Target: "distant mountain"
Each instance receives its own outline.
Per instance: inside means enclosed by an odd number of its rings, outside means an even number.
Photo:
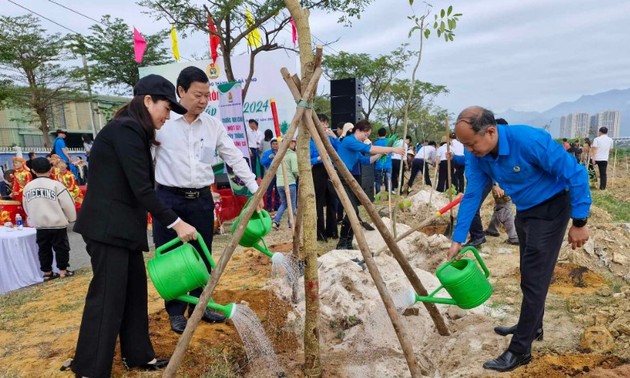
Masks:
[[[535,126],[543,127],[550,124],[549,130],[553,137],[559,137],[560,121],[561,117],[570,113],[577,112],[585,112],[591,115],[608,110],[615,110],[620,111],[621,120],[620,121],[620,136],[630,137],[630,88],[626,89],[616,89],[592,95],[584,95],[575,101],[561,103],[544,112],[523,112],[510,109],[496,116],[506,118],[510,124],[529,124]]]

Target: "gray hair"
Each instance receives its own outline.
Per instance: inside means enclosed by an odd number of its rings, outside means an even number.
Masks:
[[[489,110],[482,107],[475,106],[464,109],[459,115],[455,123],[464,122],[468,124],[474,132],[475,134],[479,134],[483,135],[489,126],[496,126],[496,122],[495,117],[493,112]]]

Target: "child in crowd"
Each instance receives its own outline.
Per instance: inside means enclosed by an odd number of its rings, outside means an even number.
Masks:
[[[59,160],[57,163],[58,172],[57,175],[56,180],[62,183],[67,188],[73,199],[76,204],[82,204],[83,200],[83,195],[78,184],[77,183],[74,174],[70,171],[68,169],[67,163],[63,160]]]
[[[45,158],[40,158],[33,159],[32,166],[36,178],[25,186],[23,196],[23,206],[28,218],[28,224],[36,229],[36,238],[39,249],[40,268],[44,274],[44,282],[59,277],[73,276],[74,272],[67,269],[69,265],[69,255],[70,247],[66,227],[76,220],[76,214],[75,205],[71,195],[63,184],[49,178],[51,169],[50,162]],[[54,249],[59,274],[52,272],[53,250]]]
[[[504,193],[504,192],[496,183],[491,191],[495,202],[494,211],[489,225],[485,232],[485,235],[497,237],[500,235],[498,226],[503,225],[509,238],[504,242],[514,245],[519,245],[519,240],[515,228],[514,221],[513,204],[510,197]]]
[[[0,193],[2,197],[2,200],[11,200],[11,194],[13,190],[14,174],[14,169],[9,169],[4,172],[4,180],[0,184]]]
[[[30,171],[26,165],[26,162],[23,158],[15,157],[13,159],[14,173],[13,190],[10,196],[15,200],[22,201],[22,195],[24,187],[32,180],[32,176]]]

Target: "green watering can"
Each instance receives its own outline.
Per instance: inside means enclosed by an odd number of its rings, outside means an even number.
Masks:
[[[493,291],[493,287],[487,279],[490,274],[478,252],[474,247],[465,247],[457,255],[472,251],[477,259],[463,258],[456,261],[455,257],[437,268],[436,275],[439,280],[441,285],[428,296],[420,296],[415,293],[415,301],[445,304],[456,305],[463,309],[471,309],[484,303],[491,295]],[[452,298],[435,298],[436,293],[444,288],[449,293]],[[481,270],[478,267],[476,262],[478,262]]]
[[[244,247],[253,247],[269,257],[273,257],[273,253],[269,251],[263,239],[261,239],[270,232],[272,227],[272,220],[268,212],[262,209],[260,212],[254,212],[246,226],[245,231],[239,242],[240,245]],[[234,233],[240,222],[243,213],[241,213],[231,227],[231,232]],[[262,247],[258,242],[262,242]]]
[[[204,287],[209,280],[210,276],[205,264],[198,252],[191,244],[185,243],[167,253],[163,252],[181,242],[180,238],[175,238],[156,249],[154,258],[147,263],[149,276],[160,296],[167,301],[178,300],[195,305],[199,302],[199,298],[186,294],[194,289]],[[229,319],[233,314],[235,304],[222,305],[209,301],[207,308],[223,313]],[[217,267],[201,235],[197,232],[197,239],[212,268]]]

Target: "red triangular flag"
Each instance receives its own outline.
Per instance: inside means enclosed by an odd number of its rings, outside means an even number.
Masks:
[[[292,41],[294,45],[295,46],[296,46],[297,36],[297,28],[294,20],[291,17],[290,21],[292,29]]]
[[[146,49],[146,41],[137,29],[134,26],[134,36],[133,40],[135,60],[139,65],[141,63]]]
[[[218,56],[217,49],[219,45],[220,41],[219,36],[216,34],[217,30],[215,25],[210,15],[208,13],[207,19],[209,31],[210,50],[213,63],[215,63]]]

